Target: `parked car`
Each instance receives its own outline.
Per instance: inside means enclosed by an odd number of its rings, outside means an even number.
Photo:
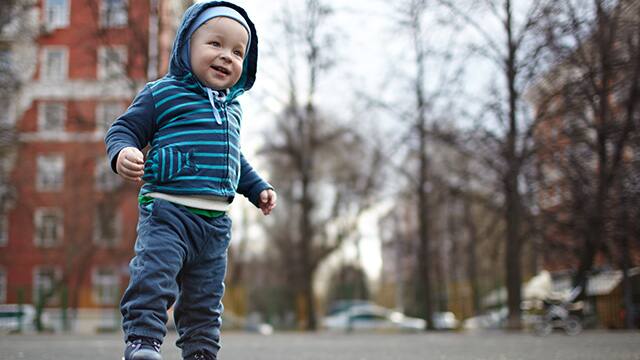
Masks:
[[[24,304],[20,305],[16,304],[0,304],[0,332],[34,331],[35,307],[30,304]],[[48,323],[48,318],[43,318],[43,322]]]
[[[326,314],[326,316],[330,316],[346,310],[355,306],[376,306],[373,302],[368,300],[352,299],[347,299],[345,300],[337,300],[331,303],[328,307]]]
[[[433,314],[434,328],[437,330],[454,330],[458,328],[461,322],[458,320],[453,312],[435,312]]]
[[[223,312],[221,326],[223,330],[242,331],[264,335],[271,335],[274,333],[274,329],[272,325],[260,321],[258,317],[253,316],[241,317],[228,310]],[[171,331],[177,331],[173,314],[173,308],[170,308],[168,312],[169,318],[167,325],[167,329]]]
[[[465,319],[462,324],[462,328],[466,330],[493,329],[501,329],[506,326],[508,315],[508,311],[507,307],[501,307],[501,308],[489,311],[481,315]],[[522,313],[522,324],[526,327],[532,327],[538,319],[537,315],[526,313]]]
[[[363,330],[368,331],[419,331],[424,329],[426,324],[425,320],[407,316],[400,312],[388,309],[368,303],[351,306],[341,311],[334,312],[332,315],[327,316],[322,319],[322,327],[328,330],[355,331]]]

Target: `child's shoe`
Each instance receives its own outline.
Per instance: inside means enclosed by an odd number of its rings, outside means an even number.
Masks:
[[[193,354],[186,359],[184,360],[217,360],[217,356],[212,354],[207,351],[200,351],[194,354]]]
[[[152,338],[140,337],[127,342],[127,345],[125,349],[123,360],[162,360],[160,353],[160,342]]]

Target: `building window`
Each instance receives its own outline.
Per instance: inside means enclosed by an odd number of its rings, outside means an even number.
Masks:
[[[108,159],[106,157],[97,159],[95,166],[95,186],[96,190],[105,192],[112,191],[119,187],[122,183],[122,179],[116,174],[112,170]]]
[[[101,25],[103,27],[123,27],[127,25],[128,21],[128,5],[126,0],[102,0],[101,5],[100,11]]]
[[[106,132],[114,121],[121,115],[122,115],[125,109],[122,102],[118,101],[105,101],[98,104],[96,110],[96,127],[99,132]]]
[[[64,157],[61,155],[38,155],[37,161],[36,189],[39,191],[59,191],[63,189],[64,173]]]
[[[126,74],[127,51],[125,46],[114,46],[112,47],[102,47],[98,49],[98,78],[102,80],[123,78]]]
[[[3,304],[7,302],[7,283],[8,285],[7,279],[7,275],[6,271],[2,268],[0,268],[0,304]]]
[[[65,125],[65,121],[67,114],[66,104],[62,103],[43,102],[39,104],[38,113],[38,131],[43,132],[64,132]]]
[[[114,247],[118,242],[120,236],[121,222],[120,216],[115,208],[114,204],[108,205],[102,204],[103,206],[97,207],[95,215],[94,230],[94,244],[105,247]]]
[[[40,208],[35,210],[34,224],[35,222],[35,245],[39,247],[52,247],[61,243],[63,232],[63,215],[61,210],[53,208]]]
[[[120,288],[119,279],[116,271],[111,268],[96,268],[92,274],[92,282],[94,303],[98,305],[116,305],[119,301],[119,296]]]
[[[70,12],[69,5],[69,1],[65,0],[45,0],[44,4],[45,18],[45,25],[48,30],[54,30],[52,29],[67,27],[69,24],[69,18]]]
[[[61,273],[60,269],[56,267],[48,267],[38,267],[34,270],[33,279],[33,301],[36,302],[41,300],[44,300],[47,305],[55,305],[58,301],[59,297],[57,293],[60,287]]]
[[[0,214],[0,247],[2,246],[6,246],[8,243],[8,218],[6,214]]]
[[[58,80],[63,80],[67,78],[68,64],[68,58],[67,49],[63,47],[45,47],[43,50],[43,59],[41,67],[41,79],[51,81]]]

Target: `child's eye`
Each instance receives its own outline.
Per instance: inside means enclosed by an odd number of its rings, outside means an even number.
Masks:
[[[209,44],[215,47],[219,47],[220,45],[220,43],[216,41],[213,41]]]
[[[235,52],[234,50],[234,55],[235,55],[242,58],[243,57],[243,53],[240,51],[236,50]]]

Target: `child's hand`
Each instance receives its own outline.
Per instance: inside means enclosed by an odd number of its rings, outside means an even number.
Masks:
[[[144,173],[144,159],[141,151],[134,147],[127,147],[122,149],[118,155],[116,166],[117,173],[125,179],[131,181],[141,181],[141,178]]]
[[[276,192],[271,189],[266,189],[268,190],[263,190],[260,194],[259,202],[259,206],[262,211],[263,215],[269,215],[276,205],[276,201],[277,197]]]

